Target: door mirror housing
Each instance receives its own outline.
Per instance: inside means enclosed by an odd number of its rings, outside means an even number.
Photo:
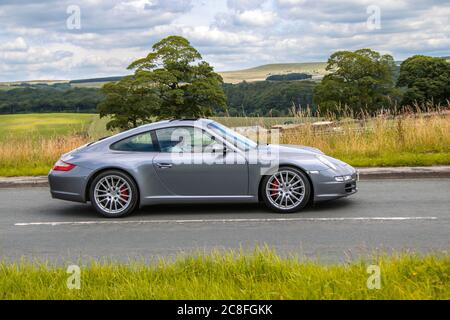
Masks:
[[[225,155],[227,153],[227,149],[225,144],[221,144],[217,143],[212,148],[212,153],[217,154],[221,154]]]

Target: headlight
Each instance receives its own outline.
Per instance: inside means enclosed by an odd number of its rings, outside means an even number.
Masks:
[[[347,175],[343,176],[336,176],[335,179],[336,181],[341,182],[352,180],[352,176],[350,175]]]
[[[317,157],[319,160],[320,161],[324,164],[330,168],[334,170],[338,169],[337,168],[334,164],[325,157],[321,155],[318,155]]]

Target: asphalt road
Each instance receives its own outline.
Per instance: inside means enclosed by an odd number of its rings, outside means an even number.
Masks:
[[[192,251],[209,251],[215,248],[253,248],[256,244],[274,247],[281,255],[293,254],[314,258],[326,262],[340,262],[371,254],[375,250],[395,251],[408,250],[420,252],[443,251],[450,249],[450,179],[419,179],[415,180],[382,180],[360,181],[358,193],[350,198],[314,205],[297,214],[281,215],[269,212],[261,205],[190,205],[145,207],[130,217],[123,219],[103,219],[87,204],[80,204],[51,199],[47,188],[0,189],[0,260],[15,261],[24,258],[31,260],[49,260],[57,263],[88,262],[92,260],[114,260],[124,262],[135,258],[150,260],[156,257],[169,256]]]

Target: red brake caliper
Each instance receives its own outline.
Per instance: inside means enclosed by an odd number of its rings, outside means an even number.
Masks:
[[[276,189],[271,191],[271,196],[273,197],[278,195],[279,184],[277,180],[276,180],[272,182],[273,186],[272,189]]]
[[[124,186],[120,189],[120,191],[121,197],[123,198],[127,201],[128,201],[129,193],[128,189]]]

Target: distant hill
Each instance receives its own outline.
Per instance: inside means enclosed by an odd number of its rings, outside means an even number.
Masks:
[[[326,62],[314,62],[310,63],[299,63],[277,64],[272,64],[264,65],[248,69],[222,72],[218,72],[223,78],[225,83],[231,83],[233,84],[245,81],[250,82],[259,81],[263,81],[268,77],[272,75],[283,75],[291,73],[306,73],[312,75],[313,80],[322,78],[326,73],[325,69],[326,65]],[[75,86],[92,87],[100,87],[104,82],[117,81],[122,77],[108,77],[106,78],[100,78],[76,80],[70,81],[71,85]]]
[[[105,82],[118,81],[124,77],[122,76],[112,76],[114,77],[110,77],[94,78],[86,79],[72,80],[68,82],[72,84],[78,83],[82,83],[99,82]]]
[[[63,84],[67,84],[70,82],[67,80],[32,80],[30,81],[20,81],[4,82],[0,82],[0,90],[8,90],[17,88],[30,87],[35,87],[58,84],[59,85]]]
[[[292,73],[306,73],[311,75],[313,80],[321,79],[326,73],[325,69],[326,65],[326,62],[313,62],[309,63],[299,63],[271,64],[263,65],[248,69],[232,71],[218,72],[223,78],[225,83],[229,83],[236,84],[244,81],[248,82],[263,81],[268,77],[274,75],[284,75]],[[6,90],[21,86],[23,84],[33,85],[40,84],[47,84],[47,85],[68,83],[74,87],[86,87],[99,88],[108,82],[120,80],[123,76],[115,76],[111,77],[107,77],[69,80],[42,80],[26,81],[4,82],[0,82],[0,90]]]
[[[269,64],[263,65],[252,68],[240,70],[230,71],[218,72],[223,78],[224,82],[234,84],[245,81],[247,82],[264,81],[267,77],[275,75],[284,75],[292,73],[304,73],[312,75],[312,80],[319,80],[327,73],[325,69],[327,64],[326,62],[310,62],[308,63],[297,63]],[[46,84],[50,85],[58,83],[59,84],[68,83],[74,87],[88,87],[99,88],[108,82],[120,80],[123,76],[114,76],[112,77],[106,77],[85,79],[67,80],[42,80],[26,81],[0,82],[0,90],[7,90],[12,88],[19,87],[23,84],[35,85],[38,84]],[[450,56],[444,56],[444,58],[450,61]],[[402,61],[396,61],[396,63],[399,67]]]
[[[268,64],[248,69],[232,71],[220,72],[219,73],[223,78],[225,83],[239,83],[245,81],[249,82],[265,80],[268,76],[275,75],[280,75],[292,73],[307,73],[313,75],[313,80],[322,78],[326,73],[325,69],[326,67],[326,62],[313,62],[309,63],[297,63],[275,64]]]

